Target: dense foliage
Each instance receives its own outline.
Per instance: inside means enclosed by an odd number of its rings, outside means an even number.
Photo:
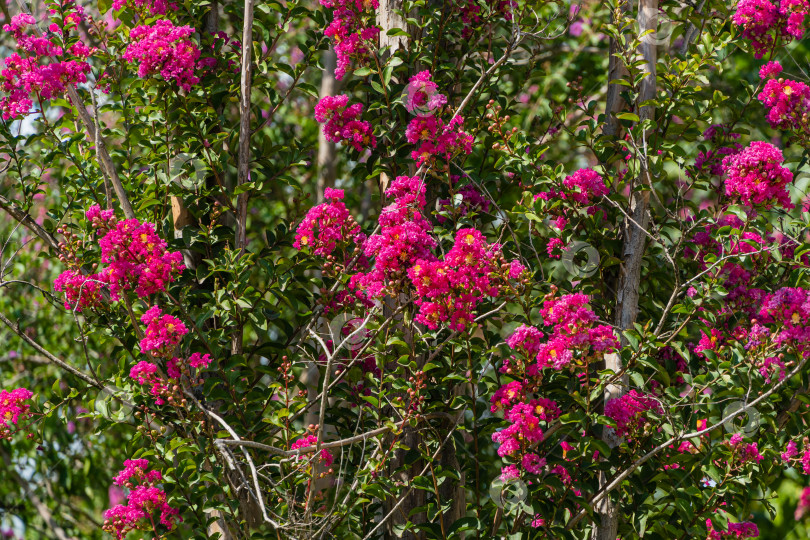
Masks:
[[[48,0],[0,5],[0,216],[0,532],[11,538],[479,539],[484,538],[803,538],[810,529],[810,243],[805,176],[810,129],[810,88],[803,79],[810,14],[809,0],[748,0],[691,4],[654,0],[573,3],[518,0],[402,1]]]

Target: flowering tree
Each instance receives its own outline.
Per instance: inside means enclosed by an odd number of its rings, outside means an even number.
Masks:
[[[657,1],[559,4],[516,0],[440,2],[377,0],[270,1],[46,0],[44,4],[4,3],[0,82],[0,207],[4,214],[0,260],[0,381],[0,527],[9,538],[345,538],[368,539],[535,538],[802,538],[810,503],[810,447],[806,396],[810,388],[810,242],[803,176],[810,139],[810,88],[801,78],[810,3],[806,0],[747,0],[686,5]]]

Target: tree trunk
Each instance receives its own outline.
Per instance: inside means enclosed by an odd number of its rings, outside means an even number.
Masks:
[[[647,162],[647,146],[650,133],[646,129],[640,150],[642,163],[640,176],[632,187],[630,199],[629,219],[625,219],[623,230],[624,240],[614,323],[621,330],[631,329],[638,315],[639,291],[642,261],[645,251],[649,213],[650,191],[640,189],[645,182],[651,184]],[[640,51],[644,59],[643,70],[648,74],[641,83],[638,100],[639,104],[656,98],[656,69],[657,53],[654,33],[657,28],[658,0],[639,0],[638,22],[640,34],[653,29],[653,33],[642,38]],[[596,507],[600,517],[600,523],[594,530],[592,538],[596,540],[617,540],[620,510],[617,503],[606,496]],[[625,373],[616,384],[610,385],[605,390],[605,403],[624,394],[629,384],[629,377]],[[619,354],[605,355],[606,368],[617,373],[623,368]],[[602,439],[611,447],[616,447],[621,441],[612,429],[605,428]],[[637,105],[640,120],[654,119],[655,107]],[[600,489],[608,482],[606,474],[600,474]],[[626,339],[622,336],[622,347],[627,344]]]
[[[380,0],[377,15],[377,19],[378,25],[381,29],[380,36],[380,48],[390,47],[388,55],[393,54],[401,48],[407,50],[408,44],[408,36],[388,36],[387,31],[393,29],[401,29],[407,31],[406,23],[404,17],[395,11],[402,11],[402,0]]]
[[[316,201],[319,205],[324,201],[323,194],[326,188],[334,186],[336,174],[336,144],[326,140],[322,129],[320,130],[317,162],[318,170],[318,175],[316,195]],[[335,77],[336,59],[335,49],[331,45],[328,50],[324,52],[323,61],[323,72],[321,82],[320,97],[333,96],[337,93],[339,85]]]
[[[621,92],[624,87],[618,84],[612,84],[613,81],[625,79],[629,73],[622,60],[616,56],[621,50],[621,46],[613,37],[610,41],[609,49],[608,84],[606,96],[606,124],[603,130],[604,135],[611,137],[618,137],[619,133],[619,121],[616,115],[627,107],[627,103],[622,99]],[[620,11],[618,15],[623,17],[630,5],[625,1],[619,7]],[[613,22],[616,23],[618,18],[614,12]]]

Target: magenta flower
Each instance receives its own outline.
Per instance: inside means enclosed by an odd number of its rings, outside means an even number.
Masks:
[[[299,250],[305,250],[322,257],[327,257],[334,254],[338,247],[342,247],[345,254],[343,262],[348,262],[352,254],[349,248],[352,243],[362,245],[364,237],[360,230],[360,226],[355,222],[342,200],[344,195],[343,190],[327,188],[324,197],[330,201],[316,206],[309,210],[306,216],[297,229],[293,247]]]
[[[323,133],[326,140],[337,143],[345,142],[358,151],[376,147],[376,140],[369,122],[359,120],[363,110],[363,105],[358,103],[348,106],[349,96],[344,95],[325,96],[317,104],[314,111],[316,121],[323,124]]]
[[[12,431],[13,427],[18,426],[20,422],[27,420],[31,416],[30,411],[31,404],[27,402],[33,397],[33,393],[29,390],[25,388],[18,388],[11,391],[0,390],[0,440],[7,439],[11,437],[16,430]]]
[[[314,434],[302,437],[291,444],[290,450],[296,450],[301,448],[314,447],[317,445],[318,439]],[[331,466],[334,458],[328,450],[322,449],[320,453],[320,461],[327,467]],[[297,460],[305,459],[306,454],[297,456]]]
[[[170,355],[173,350],[180,342],[182,338],[189,332],[182,321],[168,314],[164,315],[159,307],[153,306],[141,317],[141,321],[147,325],[143,338],[140,343],[141,351],[145,353],[150,351],[156,356],[163,356]]]
[[[179,511],[168,504],[168,497],[164,490],[156,485],[163,480],[161,471],[148,471],[148,460],[144,459],[125,460],[125,469],[114,478],[115,485],[130,488],[126,505],[119,504],[105,511],[103,530],[116,536],[117,540],[123,540],[130,531],[137,530],[152,531],[153,514],[159,511],[159,522],[172,531],[182,519],[179,515]]]
[[[613,419],[616,423],[616,433],[622,437],[628,436],[637,437],[643,434],[644,429],[649,423],[646,413],[651,412],[658,414],[663,414],[663,409],[657,399],[650,395],[642,393],[634,389],[621,397],[612,399],[605,404],[605,415]]]
[[[759,141],[754,141],[740,153],[726,157],[723,161],[724,172],[726,177],[725,184],[725,191],[726,195],[748,207],[761,206],[770,209],[775,203],[785,209],[791,209],[795,206],[791,203],[787,186],[793,179],[793,175],[789,170],[782,166],[783,158],[782,152],[771,144]]]
[[[159,73],[166,81],[175,81],[179,87],[188,92],[194,84],[198,83],[200,79],[194,74],[196,63],[200,56],[200,51],[196,44],[189,38],[195,31],[191,26],[175,27],[171,21],[162,18],[152,25],[142,25],[135,28],[130,32],[131,42],[122,57],[129,63],[138,63],[138,77],[145,78]]]
[[[405,91],[405,108],[410,112],[416,112],[419,114],[425,114],[446,104],[448,98],[438,92],[438,85],[432,81],[430,71],[425,70],[411,77]]]

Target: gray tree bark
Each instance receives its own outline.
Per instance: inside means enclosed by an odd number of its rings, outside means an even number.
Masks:
[[[614,324],[621,330],[631,329],[638,315],[639,291],[642,265],[647,236],[646,231],[649,224],[649,213],[650,191],[639,189],[646,182],[651,184],[646,156],[649,130],[645,130],[640,150],[642,166],[640,176],[632,187],[630,199],[629,218],[625,219],[623,226],[624,242],[617,294]],[[656,98],[656,71],[657,51],[654,36],[658,20],[658,0],[639,0],[638,22],[640,34],[653,29],[653,34],[643,37],[640,52],[644,59],[643,70],[648,74],[641,83],[638,100],[639,120],[654,119],[655,109],[650,105],[641,108],[640,104]],[[596,540],[616,540],[618,532],[620,509],[617,503],[606,496],[596,507],[601,522],[594,530],[592,538]],[[608,386],[605,391],[604,402],[622,396],[628,388],[629,378],[626,373],[614,384]],[[606,368],[617,373],[623,369],[620,354],[611,354],[605,356]],[[602,439],[611,447],[617,447],[622,441],[611,428],[606,428]],[[618,123],[611,125],[610,118],[616,118],[608,113],[608,126],[615,131],[611,135],[617,135]],[[600,474],[600,488],[609,483],[606,474]],[[622,70],[614,65],[614,73],[618,74]],[[610,102],[610,88],[607,106],[616,105]],[[626,339],[622,336],[622,347],[627,344]],[[610,85],[618,89],[619,85]]]
[[[317,160],[318,172],[316,195],[316,201],[319,205],[324,201],[323,194],[326,188],[334,186],[336,175],[336,144],[326,140],[323,130],[319,130],[319,143]],[[331,45],[328,50],[324,52],[323,61],[323,72],[321,81],[320,98],[337,95],[339,84],[335,77],[336,61],[336,53]]]

